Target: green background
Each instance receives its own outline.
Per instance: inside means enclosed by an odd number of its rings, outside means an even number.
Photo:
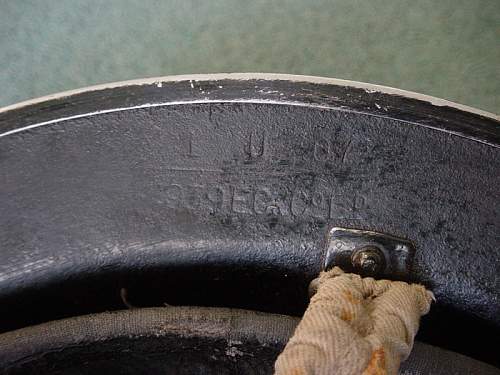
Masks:
[[[356,0],[334,1],[307,0],[271,1],[231,0],[127,1],[123,0],[59,1],[0,0],[0,106],[56,92],[107,82],[163,75],[220,72],[273,72],[316,75],[376,83],[433,95],[500,114],[500,0]]]

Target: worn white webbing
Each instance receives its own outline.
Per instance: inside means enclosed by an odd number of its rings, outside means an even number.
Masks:
[[[422,286],[403,282],[362,278],[358,275],[345,273],[340,268],[336,267],[328,272],[323,272],[311,284],[315,292],[303,317],[285,348],[275,363],[275,375],[388,374],[398,374],[399,364],[409,356],[419,324],[420,317],[429,311],[433,295]]]

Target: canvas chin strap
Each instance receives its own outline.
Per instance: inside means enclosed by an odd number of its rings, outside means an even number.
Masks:
[[[397,281],[381,280],[345,273],[340,268],[336,267],[331,270],[322,273],[311,283],[312,297],[309,305],[293,335],[275,363],[275,375],[388,374],[397,374],[401,363],[409,356],[419,325],[420,317],[428,312],[435,296],[423,286]]]

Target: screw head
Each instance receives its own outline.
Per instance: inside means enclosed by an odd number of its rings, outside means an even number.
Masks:
[[[357,250],[353,252],[351,259],[352,265],[358,270],[362,273],[368,275],[376,275],[384,270],[386,265],[384,253],[376,246],[367,246]]]

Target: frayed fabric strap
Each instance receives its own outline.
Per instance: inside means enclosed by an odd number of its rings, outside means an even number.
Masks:
[[[340,268],[336,267],[329,271],[323,272],[311,284],[314,294],[306,311],[294,334],[275,363],[275,375],[283,375],[380,374],[397,374],[400,365],[410,354],[415,336],[418,330],[420,317],[429,311],[433,295],[422,286],[398,281],[378,280],[371,278],[363,278],[358,275],[345,273]]]

